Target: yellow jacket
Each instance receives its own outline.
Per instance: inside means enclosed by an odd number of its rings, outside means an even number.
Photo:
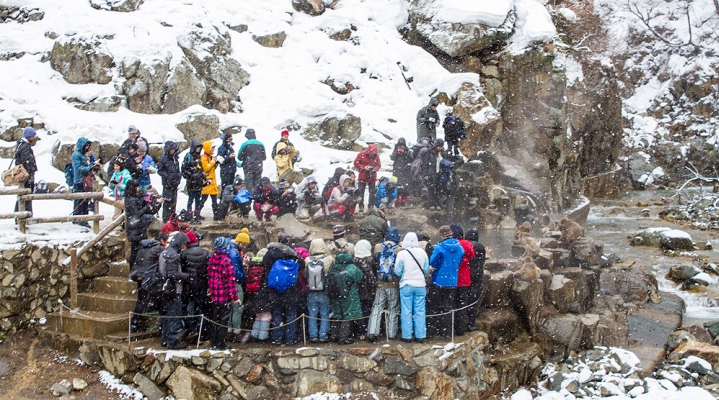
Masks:
[[[205,141],[203,144],[204,153],[201,158],[202,167],[205,173],[206,177],[211,183],[203,188],[201,194],[204,195],[219,195],[219,190],[217,184],[216,173],[217,163],[212,160],[213,152],[213,145],[211,141]]]
[[[292,159],[297,155],[297,151],[293,146],[287,154],[281,155],[280,151],[288,147],[285,143],[281,142],[277,144],[277,155],[273,158],[276,164],[277,170],[277,182],[279,182],[282,175],[288,171],[293,170]]]

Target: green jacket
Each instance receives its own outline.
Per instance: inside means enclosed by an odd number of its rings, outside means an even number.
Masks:
[[[387,220],[382,217],[377,209],[373,209],[360,223],[360,238],[369,241],[372,247],[379,243],[383,242],[388,228]]]
[[[343,252],[337,255],[335,262],[330,268],[330,274],[334,271],[341,272],[346,271],[347,276],[350,289],[348,297],[342,300],[331,299],[332,314],[331,318],[334,319],[348,320],[362,317],[361,307],[358,289],[358,286],[363,277],[362,271],[353,264],[352,256],[349,253]]]

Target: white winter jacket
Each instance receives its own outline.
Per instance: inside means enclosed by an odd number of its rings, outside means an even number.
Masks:
[[[410,232],[406,234],[402,244],[403,249],[397,254],[395,262],[395,274],[401,277],[399,284],[399,288],[409,285],[415,287],[426,287],[425,276],[429,270],[429,261],[425,252],[418,247],[418,240],[415,232]]]

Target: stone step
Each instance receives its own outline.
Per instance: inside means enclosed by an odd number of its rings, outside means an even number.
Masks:
[[[127,313],[134,310],[137,298],[132,295],[114,294],[95,292],[86,292],[77,294],[78,305],[82,310],[97,311],[112,313],[123,313],[127,319]]]
[[[160,337],[160,331],[156,329],[157,330],[130,333],[129,337],[131,342],[150,339]],[[120,343],[126,343],[128,340],[128,334],[127,329],[123,332],[120,332],[107,335],[104,339],[111,342]]]
[[[92,286],[94,291],[104,293],[115,294],[136,295],[137,291],[137,283],[125,277],[108,276],[106,277],[98,277],[93,279]]]
[[[47,315],[47,329],[51,331],[77,335],[90,338],[103,339],[110,334],[122,332],[127,332],[129,323],[128,316],[123,314],[105,313],[107,312],[81,310],[77,312],[66,311],[61,314],[58,312],[51,313]]]
[[[110,263],[110,266],[108,274],[110,276],[129,278],[130,268],[129,264],[125,261],[116,262]]]

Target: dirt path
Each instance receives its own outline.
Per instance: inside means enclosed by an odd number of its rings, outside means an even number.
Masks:
[[[7,340],[0,344],[0,398],[10,400],[30,400],[54,398],[50,392],[50,388],[64,379],[71,381],[75,378],[83,379],[88,383],[88,387],[82,392],[71,392],[78,399],[122,399],[118,394],[110,390],[99,381],[98,369],[83,365],[77,360],[70,359],[47,346],[38,336],[34,329],[30,329],[10,336]]]

